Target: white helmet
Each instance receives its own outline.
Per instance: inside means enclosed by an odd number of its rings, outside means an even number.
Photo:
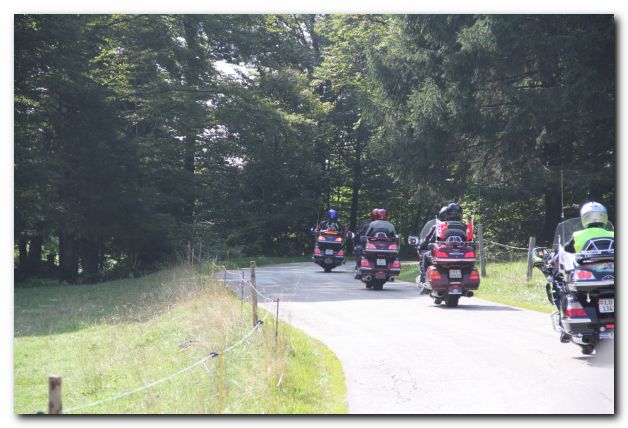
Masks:
[[[607,210],[602,204],[595,202],[588,202],[582,206],[580,211],[580,215],[583,227],[586,228],[593,224],[601,224],[606,226],[608,222],[608,217]]]

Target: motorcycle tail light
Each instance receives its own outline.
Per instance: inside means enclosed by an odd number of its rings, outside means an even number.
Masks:
[[[319,248],[315,248],[314,250],[314,254],[319,255],[321,254],[321,252]]]
[[[586,312],[580,303],[574,302],[573,303],[569,303],[566,309],[566,313],[567,317],[587,317],[587,313]]]
[[[319,241],[325,241],[326,239],[324,235],[320,235],[318,238]]]
[[[390,244],[388,248],[390,250],[397,250],[397,245],[395,244]]]
[[[366,246],[367,249],[375,249],[376,247],[375,245],[371,243],[367,243]]]
[[[473,251],[467,251],[466,253],[465,251],[464,257],[467,258],[475,258],[475,252]]]
[[[361,261],[361,267],[368,267],[369,265],[369,263],[367,259],[363,257]]]
[[[399,260],[395,260],[393,264],[392,263],[392,268],[401,268],[401,266]]]
[[[592,272],[585,270],[575,270],[574,273],[574,278],[578,280],[588,280],[593,278],[593,276]]]
[[[434,257],[439,258],[447,258],[449,257],[448,253],[441,251],[437,251],[439,250],[435,251]]]
[[[336,236],[335,241],[340,242],[342,241],[342,237],[337,237]]]
[[[610,329],[614,329],[615,327],[615,325],[613,324],[605,324],[605,328]]]
[[[429,271],[428,269],[428,274],[430,277],[430,279],[441,279],[441,276],[437,269],[431,269]]]
[[[476,270],[472,270],[472,271],[469,277],[470,280],[478,280],[480,279],[479,272]]]
[[[340,256],[344,256],[344,251],[342,250],[340,250],[337,255]]]

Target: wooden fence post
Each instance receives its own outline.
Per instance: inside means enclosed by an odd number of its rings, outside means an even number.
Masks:
[[[48,414],[61,414],[62,408],[61,382],[61,377],[50,375],[48,381],[49,379],[49,393]]]
[[[256,287],[256,261],[250,261],[250,269],[252,289],[252,300],[253,322],[254,327],[258,322],[257,296]]]
[[[527,273],[526,278],[528,281],[531,280],[532,276],[533,264],[533,249],[536,245],[536,238],[534,237],[530,237],[529,240],[527,267]]]
[[[482,225],[480,222],[478,225],[478,236],[480,251],[480,266],[481,276],[484,277],[486,276],[485,257],[484,245],[483,236],[483,230]]]
[[[276,318],[275,325],[276,323],[275,340],[275,345],[277,345],[278,334],[279,316],[279,303],[280,299],[278,298],[276,298]]]

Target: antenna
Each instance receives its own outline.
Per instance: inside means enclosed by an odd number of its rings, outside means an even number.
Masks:
[[[565,226],[564,221],[565,221],[564,208],[564,189],[563,172],[563,168],[561,164],[560,179],[561,201],[561,238],[562,238],[560,243],[562,246],[565,242],[565,229],[564,231]]]

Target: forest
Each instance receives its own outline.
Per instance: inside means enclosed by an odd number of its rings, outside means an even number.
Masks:
[[[522,246],[532,235],[541,243],[550,241],[561,216],[575,217],[582,202],[593,200],[603,203],[615,221],[615,27],[613,15],[270,15],[45,15],[14,15],[14,263],[16,283],[37,274],[69,282],[94,282],[148,272],[184,259],[191,246],[199,258],[235,256],[298,256],[312,252],[310,229],[331,207],[339,211],[340,221],[354,231],[374,207],[387,209],[403,240],[415,233],[447,203],[457,201],[492,240]]]

